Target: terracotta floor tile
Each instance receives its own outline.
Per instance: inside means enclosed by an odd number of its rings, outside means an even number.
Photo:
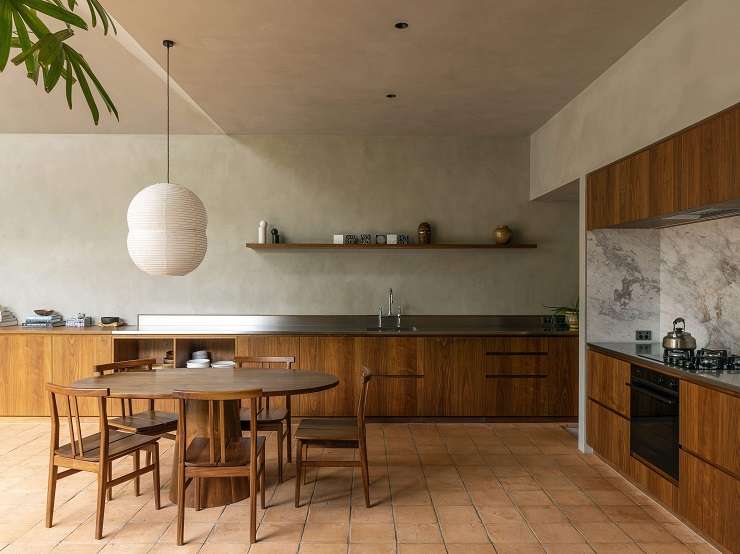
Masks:
[[[339,523],[317,522],[309,521],[304,528],[301,540],[303,542],[334,543],[347,543],[349,534],[350,527],[348,523]]]
[[[441,524],[443,538],[446,543],[485,543],[489,542],[486,530],[480,522],[468,522],[464,523],[458,522],[446,524]]]
[[[396,524],[412,524],[433,523],[437,523],[437,517],[434,508],[431,506],[396,506],[393,510]]]
[[[493,543],[497,554],[540,554],[545,552],[543,547],[538,543],[536,544],[525,544],[503,543]]]
[[[437,508],[437,514],[441,525],[446,525],[456,523],[478,523],[480,520],[478,513],[474,507],[470,506],[441,506]]]
[[[546,544],[575,544],[585,542],[584,538],[573,525],[566,523],[531,523],[530,525],[533,531],[541,543]]]
[[[578,544],[562,543],[557,543],[555,544],[543,544],[545,551],[549,554],[590,554],[594,552],[592,548],[588,544],[582,543]]]
[[[219,543],[215,544],[206,542],[208,543],[204,544],[198,554],[247,554],[250,548],[250,544],[233,544]]]
[[[522,522],[516,523],[502,523],[486,524],[486,529],[494,545],[503,544],[531,544],[539,542],[528,526]]]
[[[640,554],[644,552],[634,543],[591,543],[591,547],[599,554]]]
[[[638,543],[641,549],[647,554],[688,554],[692,552],[687,546],[677,543],[668,544],[666,543]]]
[[[524,523],[524,518],[518,509],[513,507],[481,506],[483,507],[478,507],[478,513],[481,520],[485,523],[490,523],[494,524],[499,523]]]
[[[558,523],[567,522],[567,519],[565,515],[557,506],[552,505],[550,506],[525,506],[521,508],[522,514],[527,521],[531,523]]]
[[[349,544],[349,554],[396,554],[397,549],[395,543],[391,543],[387,544]]]
[[[549,493],[555,503],[562,506],[589,506],[595,503],[584,493],[578,490],[550,490]]]
[[[552,501],[548,495],[543,491],[510,491],[509,494],[513,502],[520,507],[531,506],[542,506],[551,505]]]
[[[444,545],[426,544],[398,544],[398,550],[399,554],[446,554],[447,552]]]
[[[395,532],[395,528],[393,524],[383,523],[365,523],[353,522],[350,527],[350,543],[378,543],[382,544],[396,541]]]
[[[619,527],[636,542],[643,543],[666,543],[677,542],[676,538],[656,523],[638,523],[631,522],[627,523],[618,523]]]
[[[347,554],[349,546],[345,543],[332,544],[322,543],[304,543],[300,545],[299,554]]]
[[[398,543],[442,543],[442,538],[439,525],[435,523],[400,523],[395,525],[396,539]]]
[[[294,554],[298,551],[299,545],[295,543],[265,542],[259,543],[259,542],[252,545],[248,552],[251,554]]]
[[[495,550],[492,544],[446,544],[447,552],[449,554],[495,554]]]
[[[615,490],[596,490],[587,492],[588,496],[598,505],[603,506],[630,506],[636,504],[622,492]]]
[[[234,522],[235,523],[216,523],[212,531],[207,540],[208,543],[216,544],[225,543],[249,544],[249,527],[242,524]]]
[[[573,523],[605,523],[610,521],[610,519],[602,509],[596,506],[560,506],[561,510],[568,519]]]
[[[576,523],[576,528],[580,531],[589,543],[627,543],[632,542],[631,538],[624,533],[615,523],[595,522],[582,523]]]

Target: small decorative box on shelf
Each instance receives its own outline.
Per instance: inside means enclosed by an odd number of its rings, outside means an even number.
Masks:
[[[419,244],[342,244],[320,243],[288,243],[272,244],[246,243],[246,248],[254,250],[282,251],[301,250],[419,250],[490,250],[527,249],[537,248],[537,244],[531,243],[523,243],[502,245],[493,243],[445,243]]]

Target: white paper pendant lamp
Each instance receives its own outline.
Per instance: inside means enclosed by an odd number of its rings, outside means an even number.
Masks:
[[[191,191],[185,187],[170,182],[169,162],[170,114],[170,98],[169,73],[170,50],[175,42],[164,39],[163,44],[167,50],[167,182],[148,186],[135,195],[128,208],[127,218],[129,231],[127,241],[127,245],[130,257],[139,269],[149,274],[156,275],[183,276],[197,268],[204,258],[207,248],[207,212],[201,200]]]
[[[137,193],[129,205],[127,217],[129,230],[127,244],[130,256],[138,268],[149,274],[158,275],[183,276],[197,268],[204,258],[207,248],[207,215],[204,205],[197,196],[188,189],[179,185],[168,183],[160,183],[149,186]]]

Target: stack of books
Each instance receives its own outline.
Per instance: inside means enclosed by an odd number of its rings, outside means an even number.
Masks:
[[[27,317],[22,325],[25,327],[44,328],[56,327],[64,325],[64,321],[61,315],[57,313],[52,313],[54,314],[43,316],[35,315]]]
[[[0,327],[6,327],[19,325],[16,316],[10,311],[5,308],[0,307]]]

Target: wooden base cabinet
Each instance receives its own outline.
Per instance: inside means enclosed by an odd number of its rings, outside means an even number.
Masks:
[[[52,371],[54,384],[68,385],[77,380],[91,376],[95,365],[113,362],[112,336],[108,335],[55,335],[50,337],[52,342],[52,354],[53,366]],[[86,399],[79,402],[80,416],[90,416],[98,413],[95,399]]]
[[[738,525],[738,512],[740,508],[740,480],[683,450],[680,450],[680,461],[679,514],[708,537],[724,547],[730,552],[740,552],[740,525]]]
[[[629,420],[610,410],[590,399],[587,402],[587,442],[596,452],[624,474],[628,474],[630,470],[629,431]]]
[[[52,340],[50,336],[42,335],[0,335],[0,416],[39,416],[48,415],[48,402],[44,389],[45,383],[52,381]]]

